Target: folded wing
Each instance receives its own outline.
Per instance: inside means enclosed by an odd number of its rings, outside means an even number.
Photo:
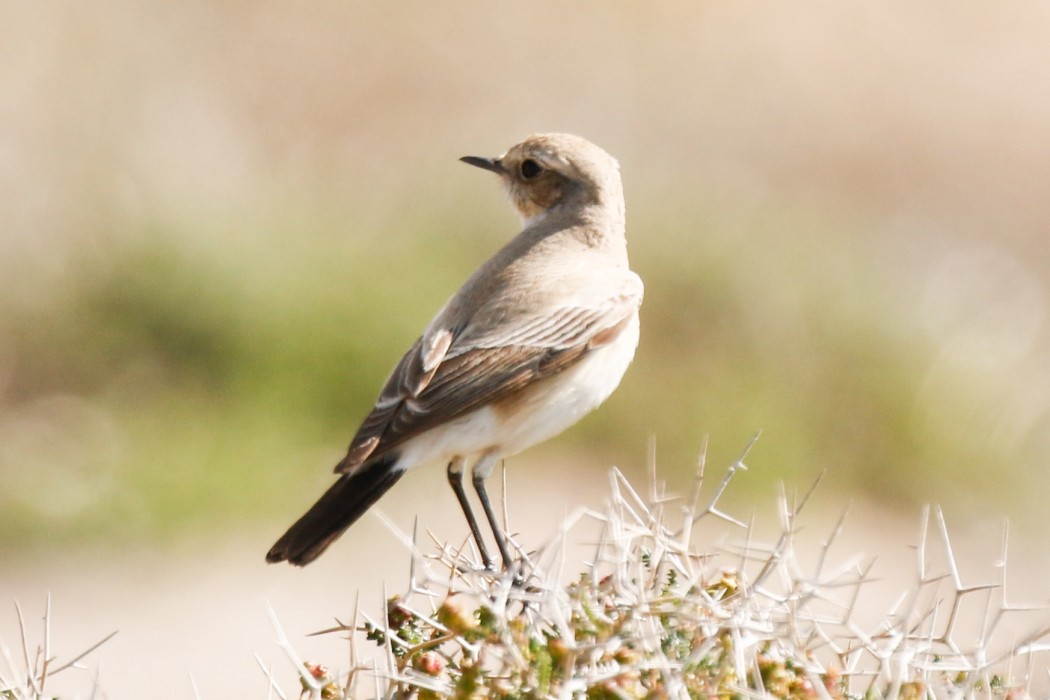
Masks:
[[[638,309],[642,295],[641,282],[632,273],[633,280],[621,293],[594,304],[561,306],[544,313],[528,316],[508,329],[506,323],[490,332],[473,333],[468,330],[457,335],[453,329],[432,329],[408,351],[389,378],[375,405],[351,443],[347,456],[335,469],[341,473],[351,472],[415,436],[468,412],[511,395],[533,383],[562,371],[582,359],[589,351],[613,341]]]

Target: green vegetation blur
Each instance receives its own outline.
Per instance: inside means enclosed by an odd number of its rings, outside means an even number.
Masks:
[[[622,161],[632,262],[647,284],[641,346],[623,386],[603,408],[545,448],[508,460],[510,479],[551,479],[564,469],[644,471],[651,436],[662,476],[684,490],[706,438],[708,468],[720,471],[760,431],[742,488],[768,491],[777,480],[804,490],[821,472],[831,493],[1022,514],[1038,510],[1029,495],[1046,489],[1050,403],[1045,186],[1050,174],[1050,96],[1035,84],[1050,42],[1011,52],[1028,29],[1021,15],[987,26],[976,11],[959,11],[950,27],[904,4],[873,8],[864,23],[845,22],[844,9],[824,7],[801,25],[785,21],[801,10],[674,3],[662,8],[581,4],[557,19],[534,8],[410,3],[411,11],[333,2],[307,7],[277,3],[139,5],[108,1],[94,10],[60,5],[5,9],[0,182],[0,547],[4,552],[61,544],[147,542],[265,524],[276,533],[316,497],[393,364],[464,277],[518,229],[494,179],[455,162],[462,155],[495,155],[532,131],[574,131],[602,145]]]

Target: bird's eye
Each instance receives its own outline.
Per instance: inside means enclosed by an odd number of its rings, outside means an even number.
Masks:
[[[534,160],[530,159],[526,159],[521,162],[520,169],[521,176],[526,180],[530,180],[536,177],[543,172],[543,168]]]

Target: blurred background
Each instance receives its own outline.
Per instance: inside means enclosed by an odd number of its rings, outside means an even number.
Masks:
[[[906,566],[922,503],[940,503],[958,537],[988,565],[997,557],[1003,520],[1011,518],[1011,560],[1038,598],[1050,564],[1043,540],[1050,446],[1050,89],[1050,8],[1039,2],[574,3],[152,2],[99,1],[0,5],[0,638],[15,641],[11,597],[32,611],[55,593],[53,628],[66,658],[115,628],[122,632],[100,652],[103,690],[118,698],[153,682],[187,698],[193,673],[203,697],[266,692],[251,651],[274,657],[263,600],[271,601],[294,639],[349,613],[355,592],[378,607],[383,579],[404,585],[404,549],[377,518],[364,518],[323,560],[303,571],[262,564],[268,545],[318,496],[394,362],[468,273],[517,231],[518,223],[493,178],[456,162],[461,155],[497,155],[533,131],[568,131],[587,137],[619,158],[625,183],[632,264],[646,282],[642,340],[632,369],[610,402],[571,431],[506,463],[511,522],[527,545],[545,542],[564,511],[603,502],[607,469],[615,464],[644,483],[648,442],[655,439],[659,473],[673,491],[686,492],[706,438],[708,471],[720,475],[756,432],[762,435],[727,497],[736,512],[773,520],[777,483],[802,491],[825,472],[816,500],[832,515],[815,525],[822,534],[849,500],[858,505],[858,540]],[[467,535],[440,468],[414,472],[379,505],[400,528],[431,527],[440,541]],[[140,656],[144,651],[170,659],[160,671]]]

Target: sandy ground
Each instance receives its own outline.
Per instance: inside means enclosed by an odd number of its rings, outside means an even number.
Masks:
[[[0,597],[20,602],[33,640],[39,642],[46,596],[52,596],[52,652],[65,661],[115,629],[120,633],[87,659],[88,671],[70,670],[53,679],[48,689],[65,697],[88,696],[92,673],[98,673],[101,698],[142,697],[145,688],[152,697],[193,698],[195,685],[200,698],[267,697],[267,681],[252,654],[272,664],[284,690],[294,697],[295,682],[290,664],[277,647],[266,607],[271,605],[300,656],[345,669],[348,646],[336,636],[306,637],[310,633],[330,626],[335,618],[349,619],[359,595],[361,609],[376,614],[385,595],[404,592],[408,576],[404,546],[378,517],[369,516],[359,523],[327,555],[306,569],[265,565],[262,555],[275,532],[250,532],[164,551],[82,552],[29,562],[3,573]],[[831,568],[861,554],[864,561],[876,556],[873,582],[865,588],[858,609],[865,625],[873,624],[914,581],[920,513],[907,516],[854,502],[843,530],[829,551]],[[579,504],[600,508],[607,489],[604,484],[571,483],[571,478],[560,484],[556,496],[536,481],[512,486],[510,515],[527,547],[539,546],[553,537],[566,513]],[[467,531],[439,474],[420,474],[404,492],[435,494],[426,504],[383,501],[383,513],[399,526],[410,529],[415,512],[442,537],[463,538]],[[1001,531],[997,523],[949,523],[964,586],[998,581]],[[1045,603],[1050,554],[1039,548],[1036,533],[1011,533],[1008,601]],[[818,492],[801,521],[798,557],[803,569],[814,565],[820,548],[834,530],[842,499]],[[998,642],[1013,640],[1050,621],[1046,611],[1008,614]],[[14,607],[7,603],[0,610],[0,636],[9,648],[19,649]],[[594,528],[572,530],[569,560],[588,558]],[[944,564],[938,535],[932,535],[929,546],[931,567]],[[755,506],[773,511],[773,487],[768,498]],[[983,594],[973,596],[974,609],[983,609]],[[763,533],[771,539],[775,527]]]

